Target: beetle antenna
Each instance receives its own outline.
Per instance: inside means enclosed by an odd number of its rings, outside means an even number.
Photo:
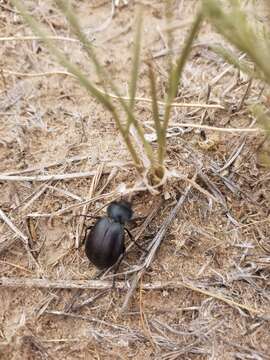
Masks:
[[[147,253],[147,250],[145,249],[137,243],[132,235],[129,230],[125,227],[124,229],[128,234],[130,238],[130,239],[139,249],[145,253]]]

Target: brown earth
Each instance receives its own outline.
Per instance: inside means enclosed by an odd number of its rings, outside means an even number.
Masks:
[[[247,128],[255,121],[249,111],[249,105],[261,101],[269,105],[267,90],[260,81],[252,81],[248,90],[249,79],[209,50],[208,44],[225,42],[205,23],[185,68],[178,94],[177,102],[206,104],[210,86],[209,104],[223,104],[226,110],[198,108],[174,107],[171,123],[174,131],[168,141],[167,166],[191,177],[198,171],[197,187],[192,187],[150,267],[144,275],[125,312],[120,312],[128,290],[109,291],[48,288],[0,287],[0,359],[270,359],[270,305],[269,281],[270,249],[269,234],[270,172],[259,160],[264,138],[256,133],[199,131],[191,128],[182,133],[179,124],[185,122],[220,127]],[[15,181],[0,179],[0,208],[29,239],[29,247],[4,221],[0,223],[0,260],[1,278],[16,279],[20,278],[71,281],[92,279],[96,271],[86,258],[82,247],[76,249],[76,243],[83,238],[82,219],[73,215],[83,213],[83,200],[96,196],[104,185],[102,196],[89,204],[88,213],[92,213],[116,197],[112,192],[122,183],[131,188],[138,181],[134,168],[126,164],[130,158],[111,116],[81,88],[74,78],[65,74],[41,41],[21,38],[33,35],[9,1],[0,1],[0,14],[0,173],[20,176],[78,173],[94,171],[97,186],[91,189],[93,176],[68,180],[29,181],[19,178]],[[158,79],[159,96],[162,100],[166,91],[168,55],[165,32],[164,3],[152,0],[121,2],[111,19],[111,1],[74,1],[74,5],[82,26],[92,40],[99,58],[123,95],[127,95],[134,31],[134,21],[137,4],[142,4],[144,12],[143,45],[142,59],[152,57]],[[184,181],[171,178],[156,197],[145,191],[131,193],[135,215],[147,216],[153,207],[159,206],[155,217],[139,239],[140,245],[152,239],[188,184]],[[57,37],[74,38],[65,20],[52,1],[28,1],[24,1],[33,15]],[[197,2],[177,0],[174,4],[173,24],[175,28],[173,47],[176,53],[180,49],[195,12]],[[98,84],[94,71],[79,43],[66,40],[55,40],[60,47]],[[150,98],[147,66],[143,62],[139,78],[138,96]],[[136,102],[136,114],[150,131],[151,107],[149,103]],[[140,262],[141,252],[133,246],[119,271],[124,272]],[[144,283],[163,283],[164,289],[142,290]],[[78,205],[56,217],[54,213],[74,204]],[[140,229],[141,221],[131,226],[135,235]],[[251,1],[246,6],[250,12],[257,2]],[[132,277],[127,274],[118,278],[127,281]],[[89,305],[78,306],[89,297]],[[170,288],[164,283],[170,280]]]

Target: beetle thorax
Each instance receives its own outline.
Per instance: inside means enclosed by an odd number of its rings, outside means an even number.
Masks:
[[[107,211],[108,217],[114,221],[123,224],[129,221],[132,217],[132,211],[130,203],[129,203],[125,201],[120,201],[118,202],[113,202],[108,206]]]

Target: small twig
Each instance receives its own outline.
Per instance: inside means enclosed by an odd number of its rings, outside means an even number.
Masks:
[[[269,216],[265,219],[256,221],[246,224],[240,225],[236,227],[234,227],[234,228],[224,232],[227,234],[233,232],[236,230],[242,230],[249,227],[254,226],[258,224],[262,224],[268,222],[270,222],[270,216]]]
[[[220,200],[220,197],[216,197],[203,188],[198,184],[196,182],[194,179],[185,178],[184,180],[186,181],[197,190],[203,194],[208,198],[210,198],[215,202],[220,203],[224,205],[222,200]]]
[[[121,309],[122,312],[126,310],[133,293],[137,287],[137,285],[140,279],[150,265],[160,245],[166,234],[169,227],[176,216],[179,210],[183,204],[192,186],[193,185],[189,184],[186,189],[184,193],[180,198],[176,205],[171,211],[169,215],[165,220],[162,226],[148,247],[149,252],[144,261],[144,267],[136,273],[133,276],[131,283],[130,288],[126,295],[124,302]],[[192,180],[196,179],[195,175]]]
[[[34,203],[47,189],[48,188],[47,184],[42,184],[42,186],[37,190],[39,191],[35,191],[33,195],[30,199],[29,201],[25,202],[23,206],[20,209],[21,212],[25,211],[28,207]]]
[[[150,264],[151,264],[156,253],[168,230],[176,216],[177,216],[178,212],[184,203],[193,185],[189,184],[186,189],[182,196],[180,198],[175,206],[171,211],[168,216],[165,220],[160,229],[152,241],[149,246],[150,250],[144,262],[145,270],[149,268]],[[197,176],[198,175],[194,175],[192,180],[194,183]]]
[[[21,232],[12,222],[4,212],[0,208],[0,216],[5,223],[15,232],[18,237],[22,239],[25,245],[29,244],[28,243],[28,237]]]
[[[233,65],[230,65],[228,66],[220,73],[213,79],[211,80],[210,85],[212,87],[223,78],[226,74],[232,70],[234,70],[235,69]],[[241,61],[245,56],[246,58],[246,54],[245,53],[240,56],[239,57],[239,61]]]
[[[234,161],[235,161],[242,151],[246,143],[246,138],[245,138],[241,141],[240,145],[237,145],[236,149],[233,151],[229,158],[226,162],[223,167],[216,170],[217,173],[221,173],[225,171],[228,167],[232,165]]]
[[[90,200],[93,196],[95,192],[103,172],[104,166],[104,164],[100,164],[98,167],[96,172],[92,180],[91,184],[87,198]],[[76,228],[75,247],[78,249],[80,245],[81,237],[83,231],[84,223],[84,218],[83,218],[78,221]],[[89,202],[83,206],[82,213],[82,215],[86,215],[88,211],[89,206]]]
[[[149,213],[140,227],[138,234],[135,236],[135,240],[137,241],[145,231],[148,226],[160,210],[162,204],[162,200],[160,199],[157,201],[155,201],[152,207],[149,212]],[[131,243],[129,247],[128,245],[127,252],[129,248],[135,244],[133,243]]]
[[[59,160],[54,162],[48,163],[41,166],[35,166],[31,167],[21,170],[15,170],[4,173],[3,175],[18,175],[27,173],[32,172],[40,172],[45,170],[46,169],[64,164],[68,164],[74,162],[85,160],[90,158],[92,156],[88,155],[84,155],[82,156],[75,156],[70,158],[64,159]]]
[[[67,181],[73,179],[90,177],[95,175],[96,171],[91,171],[87,172],[82,172],[66,174],[62,174],[44,175],[23,176],[15,175],[6,175],[0,174],[0,181],[36,181],[40,182],[45,181],[51,181],[62,180]]]
[[[249,93],[249,91],[251,87],[252,83],[252,79],[251,78],[248,82],[248,84],[243,96],[237,108],[237,111],[240,111],[241,110],[244,103]]]
[[[45,185],[47,189],[50,189],[54,192],[58,192],[60,194],[66,196],[64,197],[69,197],[75,200],[79,201],[83,201],[84,199],[77,195],[70,192],[70,191],[59,188],[55,186],[47,185]]]
[[[78,310],[85,306],[87,306],[91,304],[96,300],[108,293],[110,290],[107,289],[100,292],[94,296],[90,297],[78,304],[75,304],[71,306],[71,309],[76,312]]]
[[[140,316],[141,324],[143,329],[144,335],[145,333],[146,338],[148,338],[151,345],[154,350],[156,349],[156,346],[153,340],[149,326],[146,316],[144,312],[143,305],[143,297],[142,299],[143,291],[142,287],[143,283],[142,278],[141,276],[140,282],[139,299]]]
[[[44,313],[44,314],[56,316],[62,316],[72,318],[79,319],[95,323],[111,328],[117,330],[122,330],[126,331],[129,329],[125,326],[114,323],[111,321],[107,321],[97,318],[89,316],[80,315],[75,313],[67,313],[63,311],[51,310],[46,310]]]
[[[221,109],[225,109],[222,105],[218,104],[211,104],[191,103],[179,103],[175,102],[170,105],[173,107],[185,107],[206,108]],[[120,96],[122,97],[112,94],[103,92],[100,88],[99,91],[111,97],[116,99],[120,98],[124,100],[130,101],[130,98],[125,96]],[[134,101],[139,102],[145,102],[152,103],[152,99],[145,98],[143,97],[136,97],[135,96]],[[165,106],[166,106],[166,103],[162,101],[157,101],[158,105]]]
[[[0,37],[0,42],[2,42],[9,41],[7,42],[14,41],[30,41],[37,40],[44,41],[44,38],[39,36],[17,36],[13,37]],[[64,41],[75,42],[79,42],[79,40],[74,38],[70,38],[61,36],[46,36],[46,39],[53,40]]]
[[[226,199],[222,193],[219,189],[208,177],[208,176],[201,171],[198,174],[198,176],[205,184],[211,191],[215,196],[216,199],[219,199],[220,203],[226,208],[227,208]]]
[[[35,166],[31,167],[21,170],[13,170],[2,174],[3,175],[18,175],[27,173],[32,172],[43,172],[45,168],[46,169],[64,164],[65,165],[85,160],[91,158],[91,155],[82,155],[78,156],[75,156],[70,158],[64,159],[59,160],[54,162],[48,163],[41,166]],[[110,173],[111,169],[111,168],[118,167],[125,167],[133,163],[129,162],[112,161],[108,163],[106,162],[103,163],[106,164],[106,169],[103,170],[103,174],[105,174]]]
[[[70,73],[67,72],[62,70],[58,70],[46,72],[36,73],[25,73],[13,71],[6,70],[2,70],[3,74],[6,76],[11,75],[9,76],[13,75],[21,77],[39,77],[48,76],[61,75],[65,75],[70,76]]]
[[[24,73],[5,70],[4,73],[14,75],[28,77],[39,77],[43,76],[62,75],[66,76],[64,75],[70,76],[74,78],[77,78],[73,74],[67,71],[64,71],[58,70],[46,72],[36,73]],[[219,104],[214,104],[192,103],[179,103],[175,102],[170,105],[173,107],[184,107],[191,108],[220,109],[224,110],[226,108],[225,107]],[[116,99],[120,99],[130,101],[130,97],[124,96],[120,96],[106,92],[105,92],[99,88],[98,87],[98,91],[103,94],[112,98]],[[152,99],[150,99],[142,97],[135,97],[134,100],[136,102],[143,102],[152,103]],[[157,101],[158,105],[165,106],[166,104],[165,102],[161,101]],[[0,40],[1,42],[1,37]]]
[[[11,8],[5,5],[1,4],[0,3],[0,7],[5,10],[12,13],[17,14],[19,14],[19,12],[14,9]]]
[[[28,237],[21,232],[12,222],[2,210],[0,208],[0,216],[5,223],[9,226],[22,241],[25,248],[28,254],[29,258],[31,258],[33,262],[34,262],[40,273],[41,273],[41,269],[39,264],[35,258],[34,257],[30,249],[29,245],[29,241]],[[4,248],[5,250],[5,245]]]
[[[242,151],[246,143],[246,136],[244,135],[241,136],[240,141],[235,148],[228,159],[222,167],[214,171],[218,172],[216,173],[221,173],[230,166],[231,166],[238,157]],[[250,127],[249,128],[253,130],[251,127],[253,126],[256,121],[255,119],[250,125]]]
[[[89,280],[66,280],[62,279],[58,280],[31,278],[0,277],[0,287],[13,288],[43,288],[66,289],[95,289],[102,290],[111,289],[111,281]],[[221,301],[233,307],[237,307],[259,316],[266,320],[270,320],[270,314],[261,311],[257,309],[235,301],[216,293],[196,287],[196,286],[185,281],[173,280],[164,282],[158,281],[150,283],[142,283],[142,290],[150,291],[154,290],[173,289],[183,288],[183,287]],[[122,281],[114,283],[116,288],[125,290],[129,288],[129,284]]]
[[[55,212],[49,213],[31,213],[26,215],[29,217],[37,218],[39,217],[48,218],[61,216],[64,214],[76,208],[78,208],[85,205],[85,204],[89,204],[96,201],[106,198],[110,198],[119,195],[119,192],[115,191],[112,191],[112,192],[100,195],[98,195],[90,199],[88,199],[79,203],[76,203],[68,206]]]
[[[192,128],[202,129],[214,131],[225,132],[234,134],[235,133],[256,133],[263,132],[263,129],[259,128],[234,128],[218,127],[205,125],[190,123],[172,123],[169,125],[173,126],[189,128],[189,127]]]
[[[79,203],[75,203],[57,211],[50,213],[36,213],[38,212],[26,214],[28,217],[39,218],[39,217],[48,218],[56,217],[61,216],[66,213],[71,211],[72,210],[80,207],[86,204],[101,200],[102,199],[115,198],[120,196],[123,195],[123,192],[116,190],[114,190],[114,191],[96,196],[91,199],[88,199]],[[145,187],[133,187],[135,188],[126,189],[124,193],[125,195],[131,194],[134,193],[141,191],[145,192],[148,189]],[[95,212],[94,211],[93,216],[97,214],[102,208],[108,205],[110,201],[108,201],[108,204],[106,204]],[[183,178],[184,181],[187,178]]]
[[[210,98],[211,92],[211,87],[208,83],[207,89],[206,104],[208,104]],[[207,115],[207,109],[205,109],[201,117],[200,123],[201,125],[203,124],[205,119]]]
[[[12,263],[7,261],[0,260],[1,263],[5,265],[6,263],[6,265],[14,267],[29,273],[34,274],[34,272],[30,270],[29,269],[24,267],[17,264]]]

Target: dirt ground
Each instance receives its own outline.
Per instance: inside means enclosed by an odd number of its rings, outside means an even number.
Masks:
[[[126,283],[125,288],[112,291],[98,289],[70,289],[65,284],[79,284],[79,280],[90,280],[96,275],[96,270],[86,257],[82,246],[77,246],[83,237],[83,218],[73,216],[84,211],[91,214],[117,197],[116,191],[122,183],[132,188],[138,179],[127,151],[110,114],[84,91],[72,76],[67,75],[41,41],[24,37],[33,35],[9,1],[0,1],[0,209],[8,218],[0,222],[0,360],[23,359],[270,359],[270,289],[269,285],[270,245],[269,235],[270,171],[260,160],[265,138],[257,133],[202,131],[177,125],[184,122],[220,127],[246,128],[257,124],[249,111],[249,105],[261,101],[269,105],[267,89],[258,81],[251,81],[209,50],[208,44],[225,42],[205,23],[195,43],[178,92],[177,102],[221,104],[225,109],[174,107],[168,144],[167,169],[175,169],[191,179],[197,172],[197,177],[151,264],[144,274],[124,311],[123,306],[134,274],[119,275],[116,279]],[[165,33],[164,3],[152,0],[121,2],[112,15],[111,0],[73,1],[80,21],[108,73],[126,97],[131,64],[135,10],[138,4],[142,5],[144,13],[143,44],[143,61],[151,55],[158,79],[159,95],[162,101],[166,92],[168,54]],[[143,219],[129,226],[135,236],[141,231],[138,242],[145,245],[152,240],[188,185],[186,181],[171,178],[163,189],[155,196],[146,191],[131,193],[135,216],[148,216],[154,208],[155,212],[150,225],[143,229]],[[52,1],[27,1],[26,4],[36,18],[56,36],[58,46],[98,84],[94,71],[79,43],[75,41],[64,18]],[[196,9],[197,1],[175,0],[172,24],[175,28],[173,48],[176,54],[180,49]],[[142,261],[142,253],[133,245],[118,272],[130,271]],[[151,133],[151,104],[138,100],[135,112]],[[149,98],[149,82],[144,62],[139,75],[138,96]],[[85,177],[51,179],[45,175],[88,173]],[[15,231],[6,224],[9,219],[16,227]],[[246,2],[249,12],[256,2]],[[16,181],[2,175],[17,175]],[[41,286],[36,286],[37,279],[44,280]],[[27,176],[39,176],[36,182]],[[110,280],[99,280],[98,285]]]

